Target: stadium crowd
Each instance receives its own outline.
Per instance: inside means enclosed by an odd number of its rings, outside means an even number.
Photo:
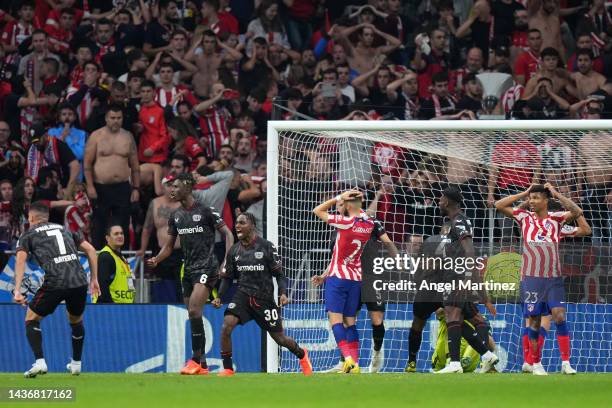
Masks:
[[[166,182],[182,172],[195,172],[198,189],[208,193],[231,230],[239,213],[247,210],[256,216],[261,233],[265,232],[266,154],[266,124],[277,110],[280,119],[338,120],[342,119],[401,120],[477,119],[482,113],[483,88],[475,76],[486,71],[512,74],[513,84],[501,97],[493,113],[512,119],[611,118],[612,110],[612,19],[603,0],[591,0],[588,4],[575,0],[403,0],[23,0],[3,3],[0,13],[0,250],[13,249],[18,236],[27,229],[28,205],[35,200],[48,200],[54,221],[83,232],[100,250],[110,217],[118,220],[129,234],[125,247],[140,252],[163,245],[169,213],[179,205],[170,200]],[[523,189],[538,177],[534,173],[500,170],[485,184],[474,182],[481,169],[466,168],[463,162],[443,162],[380,143],[374,146],[372,160],[382,177],[375,183],[370,209],[381,217],[402,215],[402,220],[386,220],[389,224],[419,227],[419,231],[390,230],[396,243],[431,234],[425,230],[431,223],[417,220],[436,213],[435,195],[443,182],[460,185],[475,219],[486,219],[481,212],[498,197]],[[497,143],[492,160],[501,166],[514,163],[522,153],[541,158],[541,167],[558,183],[560,191],[584,199],[596,239],[610,240],[609,217],[612,200],[609,175],[596,173],[581,180],[553,170],[570,166],[579,158],[598,160],[589,150],[599,142],[585,136],[579,152],[552,139]],[[294,188],[311,176],[323,180],[330,175],[284,165],[287,188]],[[161,267],[158,278],[174,279],[172,267]],[[317,151],[307,151],[309,161],[317,166]],[[291,212],[291,202],[282,207]],[[408,215],[406,208],[418,209]]]

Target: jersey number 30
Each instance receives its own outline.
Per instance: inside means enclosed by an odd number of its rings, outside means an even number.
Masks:
[[[58,246],[60,254],[61,255],[67,254],[66,253],[66,248],[64,240],[61,231],[58,229],[54,230],[50,230],[46,232],[48,236],[54,236],[56,239]]]

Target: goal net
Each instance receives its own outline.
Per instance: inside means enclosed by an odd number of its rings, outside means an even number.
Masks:
[[[481,311],[488,320],[500,361],[497,370],[519,371],[523,362],[521,336],[525,324],[519,294],[521,255],[520,232],[517,223],[495,211],[494,200],[525,190],[532,183],[550,183],[581,207],[592,230],[589,237],[564,237],[559,251],[566,295],[572,351],[571,362],[579,371],[612,372],[612,313],[610,287],[612,224],[612,130],[605,121],[501,121],[405,122],[381,121],[295,122],[270,122],[268,144],[267,238],[277,244],[289,282],[290,303],[282,313],[287,334],[308,349],[315,371],[326,371],[337,364],[339,355],[323,302],[324,288],[313,286],[310,277],[323,273],[331,260],[333,229],[315,217],[312,211],[318,204],[350,188],[359,188],[365,195],[364,210],[379,220],[402,256],[417,256],[425,239],[439,233],[444,219],[439,207],[441,192],[451,184],[462,192],[464,213],[471,222],[476,253],[484,260],[478,269],[482,280],[510,284],[495,286],[488,292],[498,311],[494,317],[480,305]],[[408,360],[408,336],[413,317],[414,290],[408,285],[379,291],[386,305],[383,372],[403,372]],[[426,323],[417,363],[418,371],[429,371],[439,325],[434,313]],[[370,319],[365,304],[358,315],[357,324],[360,340],[360,366],[366,368],[370,363],[373,345]],[[268,341],[268,371],[299,372],[298,361],[285,350],[280,350]],[[381,275],[374,275],[364,259],[364,287],[373,285],[373,280],[407,282],[416,280],[409,270],[391,266]],[[542,362],[549,371],[559,371],[561,363],[553,322],[545,340]],[[368,255],[385,256],[381,245],[373,243]]]

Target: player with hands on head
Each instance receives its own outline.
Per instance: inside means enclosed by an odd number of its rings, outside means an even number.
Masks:
[[[361,283],[362,277],[361,256],[365,245],[369,240],[375,227],[374,223],[362,209],[363,194],[357,190],[349,190],[317,206],[313,211],[316,216],[336,229],[338,233],[330,265],[323,275],[312,277],[312,284],[321,285],[325,280],[325,306],[336,342],[345,361],[343,369],[344,373],[360,373],[359,360],[359,339],[357,329],[355,324],[357,311],[361,301]],[[337,206],[338,202],[343,202],[347,215],[327,213],[333,206]]]
[[[219,231],[225,238],[226,256],[233,243],[233,235],[217,212],[194,198],[192,192],[195,181],[191,173],[184,173],[179,175],[172,181],[170,198],[181,203],[180,207],[173,212],[168,221],[168,231],[169,237],[157,256],[151,258],[146,262],[149,267],[154,268],[171,254],[175,246],[176,240],[179,236],[185,260],[184,267],[184,274],[182,282],[184,299],[188,309],[191,331],[193,355],[182,370],[180,374],[191,375],[205,375],[209,373],[204,352],[205,348],[205,334],[202,316],[202,309],[213,290],[218,279],[218,263],[214,252],[215,242],[215,231]]]
[[[278,345],[286,348],[298,358],[303,374],[307,376],[312,375],[312,366],[306,349],[300,347],[295,340],[284,333],[280,308],[289,302],[287,295],[287,279],[283,274],[278,251],[272,243],[256,235],[256,219],[250,212],[244,212],[237,217],[236,232],[239,240],[230,250],[226,257],[218,298],[212,302],[218,308],[221,303],[220,299],[226,292],[233,280],[237,279],[237,289],[224,314],[224,320],[221,332],[221,354],[223,362],[223,370],[217,375],[225,377],[234,375],[231,334],[238,324],[244,325],[251,320],[255,320],[259,327],[267,332]],[[276,278],[280,295],[278,307],[274,297],[274,285],[273,278]]]
[[[564,225],[582,216],[582,210],[570,199],[565,197],[556,190],[551,183],[541,185],[537,184],[520,193],[506,197],[496,202],[495,206],[501,213],[518,221],[521,227],[523,244],[521,268],[521,284],[520,288],[524,317],[529,319],[528,335],[530,343],[530,359],[532,363],[531,372],[535,375],[548,375],[541,362],[541,346],[538,342],[540,337],[541,319],[543,315],[551,314],[556,326],[557,336],[562,362],[561,373],[566,374],[577,374],[570,364],[570,346],[569,329],[566,322],[565,292],[558,249]],[[567,211],[549,211],[549,201],[551,197],[557,199]],[[528,197],[529,206],[532,210],[528,211],[520,207],[514,208],[513,203]]]

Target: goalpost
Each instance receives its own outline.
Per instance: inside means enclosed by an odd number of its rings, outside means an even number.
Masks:
[[[449,183],[462,190],[464,214],[473,222],[475,251],[485,259],[481,274],[485,280],[516,284],[516,290],[499,290],[489,292],[498,311],[496,318],[486,312],[501,361],[496,368],[506,371],[519,371],[522,363],[521,331],[524,323],[518,289],[521,255],[520,232],[512,220],[503,218],[492,206],[494,198],[524,190],[532,181],[550,182],[582,208],[593,232],[590,238],[564,238],[560,251],[567,301],[567,319],[571,333],[572,365],[580,371],[612,372],[612,308],[608,291],[611,287],[612,197],[612,124],[606,121],[272,121],[268,122],[267,238],[278,246],[285,273],[289,279],[289,303],[282,312],[286,333],[308,349],[315,371],[326,371],[337,363],[339,356],[323,303],[323,289],[311,285],[310,277],[323,273],[330,260],[332,229],[313,216],[312,208],[348,188],[358,188],[366,194],[365,206],[382,223],[401,254],[416,255],[423,240],[439,231],[442,218],[437,203],[441,192]],[[411,325],[413,290],[383,291],[386,308],[383,372],[402,372],[407,362],[409,329]],[[267,347],[267,372],[298,372],[298,362],[288,351],[282,350],[268,336]],[[437,319],[433,316],[426,324],[418,360],[418,371],[429,370],[438,327]],[[369,366],[372,347],[371,327],[365,304],[358,316],[361,367]],[[560,361],[553,323],[545,342],[542,363],[551,371],[559,371]],[[390,271],[381,278],[390,280],[413,279],[410,274]]]

